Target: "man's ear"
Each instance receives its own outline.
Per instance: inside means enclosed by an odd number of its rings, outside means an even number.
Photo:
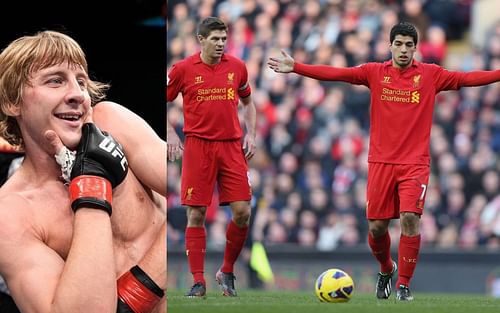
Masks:
[[[8,116],[15,117],[19,116],[20,114],[20,105],[9,102],[5,105],[4,114]]]

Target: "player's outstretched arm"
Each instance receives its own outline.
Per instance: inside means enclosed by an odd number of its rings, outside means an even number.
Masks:
[[[367,74],[362,67],[341,68],[328,65],[313,65],[295,62],[293,58],[281,49],[281,56],[277,57],[270,57],[267,63],[271,69],[278,73],[288,73],[293,72],[300,75],[323,81],[342,81],[350,83],[367,85]]]
[[[160,138],[146,121],[135,113],[121,105],[113,102],[106,101],[97,104],[93,109],[94,112],[93,117],[95,122],[100,128],[109,132],[121,143],[128,160],[129,166],[140,181],[147,186],[161,195],[166,196],[166,142]]]
[[[500,81],[500,69],[493,71],[476,71],[466,72],[462,74],[461,82],[461,86],[464,87],[482,86],[485,85]]]
[[[500,81],[500,70],[488,71],[471,71],[467,72],[455,71],[449,71],[439,66],[435,65],[432,65],[429,67],[435,71],[432,76],[434,79],[434,86],[436,86],[437,91],[453,90],[457,90],[462,87],[470,87],[481,86],[489,84]]]

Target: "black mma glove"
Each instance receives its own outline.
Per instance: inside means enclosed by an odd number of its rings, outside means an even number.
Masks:
[[[104,131],[101,131],[94,123],[85,123],[82,128],[82,136],[79,144],[77,148],[76,158],[74,162],[70,177],[71,181],[69,188],[72,209],[75,211],[82,207],[100,209],[106,211],[110,216],[112,211],[112,189],[120,184],[124,179],[128,171],[128,164],[121,145],[111,135]]]

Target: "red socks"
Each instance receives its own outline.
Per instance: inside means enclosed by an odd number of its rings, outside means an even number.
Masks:
[[[398,273],[398,280],[396,284],[396,289],[400,284],[404,285],[408,287],[413,274],[416,267],[418,255],[420,247],[421,235],[414,236],[408,237],[410,236],[401,235],[400,240],[398,254],[398,262],[399,266]]]
[[[241,228],[237,226],[233,220],[231,220],[227,227],[226,238],[226,243],[224,255],[224,260],[220,271],[227,273],[234,273],[234,265],[242,249],[248,234],[248,225]]]
[[[185,244],[187,257],[190,270],[193,276],[193,280],[195,283],[200,282],[206,284],[204,276],[204,265],[206,245],[206,232],[204,227],[186,227],[185,234]]]
[[[204,227],[187,227],[185,233],[185,244],[189,267],[192,274],[194,283],[199,282],[206,284],[204,276],[204,267],[206,244],[206,231]],[[248,234],[248,226],[240,228],[231,220],[227,227],[226,238],[226,244],[223,264],[220,271],[229,273],[234,271],[234,265],[242,249]]]
[[[380,271],[383,273],[389,273],[393,270],[393,266],[390,251],[391,240],[388,232],[377,238],[373,238],[369,232],[368,239],[368,243],[370,247],[373,254],[380,264]]]

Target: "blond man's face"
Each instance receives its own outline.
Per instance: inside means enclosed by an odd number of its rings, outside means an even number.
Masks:
[[[61,63],[32,73],[30,81],[23,89],[23,102],[19,108],[17,119],[26,143],[26,136],[37,142],[43,142],[45,130],[54,130],[68,148],[73,149],[78,145],[81,135],[81,127],[91,112],[91,100],[88,91],[88,76],[82,68],[65,63]]]

